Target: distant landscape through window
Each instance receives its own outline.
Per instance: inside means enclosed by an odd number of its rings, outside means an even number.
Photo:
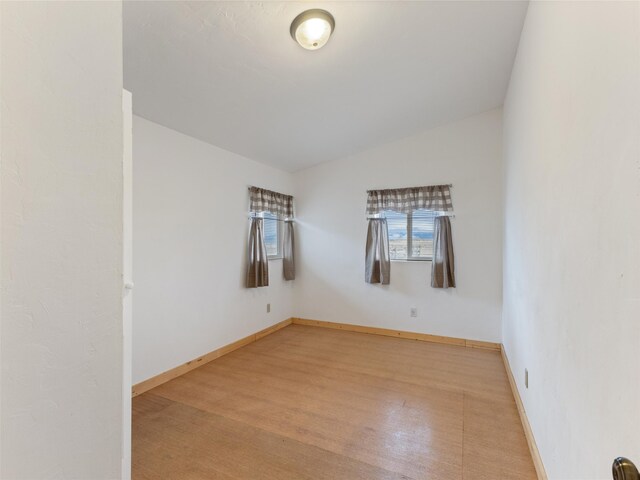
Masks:
[[[277,217],[269,213],[263,213],[264,221],[264,240],[268,257],[276,258],[280,256],[279,240],[280,234],[279,236],[280,229]]]
[[[433,242],[434,220],[438,212],[427,210],[415,210],[411,215],[403,214],[391,211],[385,211],[384,215],[387,220],[389,237],[390,256],[391,260],[431,260],[433,253]]]

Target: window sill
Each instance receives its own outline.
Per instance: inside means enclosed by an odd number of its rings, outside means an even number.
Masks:
[[[272,257],[267,257],[268,261],[275,260],[280,260],[284,257],[278,256],[274,256]]]
[[[417,263],[428,262],[432,262],[432,258],[426,258],[422,259],[392,259],[389,261],[396,263]]]

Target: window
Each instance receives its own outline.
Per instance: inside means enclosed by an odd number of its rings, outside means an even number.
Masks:
[[[434,219],[437,215],[437,212],[428,210],[416,210],[409,214],[403,214],[391,211],[385,211],[384,215],[387,220],[388,227],[390,256],[391,260],[406,260],[410,261],[421,260],[431,260],[433,255],[433,243]]]
[[[274,259],[281,258],[282,254],[281,243],[281,228],[282,222],[274,215],[267,212],[263,213],[264,241],[267,253],[267,257],[270,259]]]

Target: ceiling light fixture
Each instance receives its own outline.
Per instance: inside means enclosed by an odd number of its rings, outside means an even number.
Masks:
[[[332,15],[327,11],[320,9],[312,9],[300,13],[293,21],[291,25],[290,31],[292,38],[298,42],[302,47],[308,50],[316,50],[324,46],[335,28],[335,21]]]

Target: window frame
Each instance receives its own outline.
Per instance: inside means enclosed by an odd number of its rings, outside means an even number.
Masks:
[[[433,261],[433,253],[430,257],[417,256],[413,256],[413,217],[414,211],[406,214],[407,248],[407,258],[403,259],[396,259],[390,258],[390,261],[395,262],[414,262]],[[386,214],[388,210],[383,211],[383,218],[387,219]],[[435,213],[438,212],[432,210],[428,210]],[[398,211],[393,213],[399,213]],[[388,222],[387,224],[387,230],[388,228]]]

